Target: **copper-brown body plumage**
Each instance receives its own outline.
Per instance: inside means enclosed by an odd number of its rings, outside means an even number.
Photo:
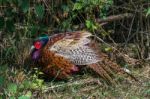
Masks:
[[[114,62],[111,61],[108,56],[99,50],[97,42],[91,39],[92,34],[88,32],[82,31],[78,31],[76,32],[71,32],[56,34],[52,36],[49,37],[49,41],[47,43],[44,47],[40,49],[40,58],[37,60],[37,64],[41,66],[42,67],[42,71],[49,76],[50,76],[63,79],[68,77],[74,72],[79,71],[79,70],[78,66],[81,65],[81,66],[85,65],[89,68],[90,68],[98,74],[105,80],[111,83],[115,83],[113,76],[114,74],[123,75],[121,74],[126,74],[132,78],[134,79],[134,77],[123,70],[119,65]]]

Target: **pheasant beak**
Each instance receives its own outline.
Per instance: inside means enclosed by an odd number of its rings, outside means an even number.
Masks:
[[[30,54],[31,54],[35,48],[33,45],[32,45],[30,49],[29,55]]]

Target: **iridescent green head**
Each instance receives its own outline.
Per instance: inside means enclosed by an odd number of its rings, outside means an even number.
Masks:
[[[34,40],[33,45],[31,47],[30,53],[33,60],[35,60],[39,59],[40,55],[40,50],[46,45],[49,40],[49,39],[48,35],[44,34],[41,35],[41,36]]]

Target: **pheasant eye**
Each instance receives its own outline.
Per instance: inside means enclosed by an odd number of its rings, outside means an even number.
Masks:
[[[34,47],[37,49],[40,49],[42,45],[40,41],[38,41],[34,43]]]

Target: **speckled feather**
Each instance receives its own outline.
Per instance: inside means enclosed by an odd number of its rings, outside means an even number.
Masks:
[[[80,65],[86,65],[100,61],[100,58],[97,52],[92,47],[92,45],[94,45],[89,37],[91,36],[91,33],[87,32],[79,31],[81,32],[77,32],[71,33],[62,34],[56,35],[58,36],[62,35],[65,36],[61,39],[60,39],[53,44],[53,45],[49,47],[49,50],[54,52],[59,56],[65,57],[66,59],[70,60],[73,64]]]

